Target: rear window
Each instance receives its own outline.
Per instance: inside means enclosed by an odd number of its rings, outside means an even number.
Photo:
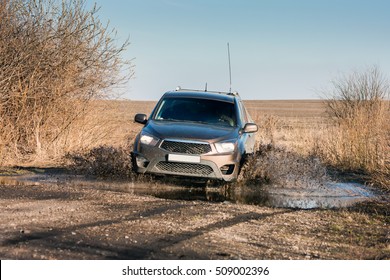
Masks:
[[[205,99],[189,98],[165,98],[160,104],[160,105],[156,112],[154,119],[158,120],[181,121],[205,123],[214,125],[229,126],[233,127],[237,124],[234,104],[222,101]]]

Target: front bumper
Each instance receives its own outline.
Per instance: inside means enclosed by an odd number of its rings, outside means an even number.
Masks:
[[[238,174],[240,162],[240,157],[237,152],[226,154],[220,154],[213,151],[203,155],[199,155],[199,162],[191,162],[185,161],[181,162],[177,160],[171,161],[169,155],[184,155],[165,151],[157,146],[149,146],[141,144],[139,147],[139,151],[133,151],[132,153],[133,167],[137,173],[148,173],[162,175],[167,175],[191,177],[205,178],[228,181],[232,181],[236,180]]]

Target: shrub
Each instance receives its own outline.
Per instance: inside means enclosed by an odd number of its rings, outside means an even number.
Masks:
[[[44,157],[50,145],[57,143],[59,138],[63,137],[76,120],[83,116],[91,100],[107,96],[110,88],[120,85],[133,74],[131,61],[123,60],[121,55],[129,43],[125,41],[122,45],[116,46],[115,31],[102,24],[97,16],[98,10],[96,6],[88,11],[84,0],[33,0],[29,1],[19,0],[0,1],[0,140],[2,152],[14,158]],[[126,67],[130,71],[121,71]]]
[[[337,81],[333,82],[333,91],[326,100],[328,117],[333,121],[333,126],[328,128],[328,135],[323,142],[319,144],[318,150],[323,159],[332,165],[342,170],[356,171],[372,175],[373,182],[377,178],[381,177],[381,181],[386,180],[389,176],[390,154],[390,127],[389,120],[390,118],[389,85],[388,81],[382,76],[377,68],[374,67],[362,73],[354,73]]]

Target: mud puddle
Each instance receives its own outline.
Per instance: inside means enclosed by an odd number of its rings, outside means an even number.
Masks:
[[[58,184],[70,184],[88,188],[111,191],[126,192],[143,196],[152,196],[165,199],[178,200],[196,200],[214,202],[232,203],[269,206],[270,207],[275,207],[301,209],[328,208],[336,208],[347,207],[359,202],[380,199],[380,196],[366,186],[356,183],[328,182],[319,186],[312,186],[305,188],[291,188],[276,186],[258,186],[250,185],[240,186],[232,184],[214,187],[206,187],[188,183],[183,184],[179,182],[171,183],[173,182],[156,181],[148,183],[136,182],[124,182],[104,181],[88,179],[82,176],[59,174],[54,175],[40,174],[34,175],[8,176],[0,176],[0,185],[25,185]]]
[[[347,207],[359,202],[376,199],[379,199],[375,193],[364,186],[356,183],[330,183],[330,182],[316,189],[288,188],[269,186],[239,186],[231,185],[229,186],[197,188],[162,185],[155,187],[134,185],[130,187],[130,191],[139,194],[146,194],[161,198],[169,199],[190,200],[201,200],[213,202],[234,203],[256,205],[261,205],[273,207],[301,209],[328,208],[336,208]]]

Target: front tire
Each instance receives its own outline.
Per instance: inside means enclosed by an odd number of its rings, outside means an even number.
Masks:
[[[239,170],[237,178],[237,182],[244,182],[247,176],[245,176],[250,167],[251,158],[253,158],[253,153],[249,154],[247,154],[245,153],[241,158]]]

